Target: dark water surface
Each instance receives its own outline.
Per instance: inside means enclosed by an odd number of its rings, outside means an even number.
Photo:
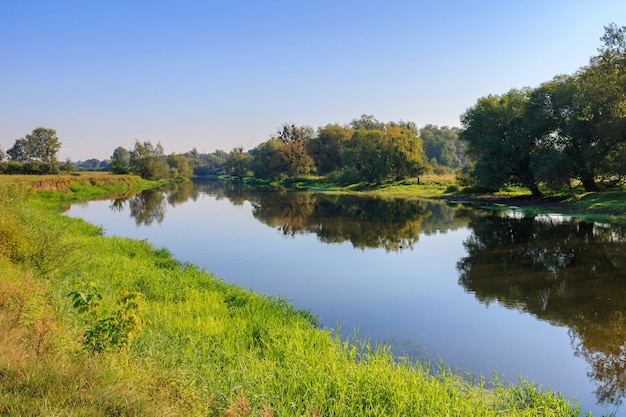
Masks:
[[[492,212],[466,206],[454,206],[441,202],[388,201],[309,193],[247,190],[233,183],[204,181],[178,184],[159,190],[151,190],[123,200],[91,202],[72,206],[68,214],[102,226],[107,234],[146,239],[158,247],[167,247],[178,259],[203,266],[224,280],[265,294],[278,295],[319,316],[326,327],[340,330],[346,337],[355,335],[391,344],[397,353],[481,375],[497,374],[501,380],[516,381],[519,376],[563,393],[566,398],[577,397],[582,409],[598,415],[617,409],[618,415],[626,415],[620,406],[626,390],[626,229],[556,216],[527,217],[515,212]]]

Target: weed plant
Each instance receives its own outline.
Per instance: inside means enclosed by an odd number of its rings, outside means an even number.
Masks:
[[[298,310],[282,299],[262,296],[226,283],[198,267],[176,261],[167,250],[156,248],[144,241],[102,236],[102,230],[81,220],[68,218],[46,209],[41,196],[27,197],[2,189],[0,203],[0,339],[0,415],[129,416],[545,416],[579,416],[579,409],[557,394],[524,382],[514,385],[484,380],[471,383],[443,368],[404,361],[393,356],[389,348],[353,338],[345,339],[319,326],[312,313]],[[111,343],[98,350],[85,348],[85,334],[90,328],[82,313],[75,303],[82,297],[97,301],[97,317],[117,317],[120,294],[140,294],[142,309],[131,310],[142,317],[133,337],[118,345]],[[94,283],[92,288],[76,286],[80,281]],[[98,296],[87,296],[96,287]]]

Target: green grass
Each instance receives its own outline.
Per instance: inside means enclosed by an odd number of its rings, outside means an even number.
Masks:
[[[470,382],[442,367],[406,362],[392,356],[389,348],[354,339],[342,339],[328,329],[318,329],[316,319],[309,312],[297,310],[283,299],[265,297],[223,282],[207,271],[172,259],[167,250],[156,248],[145,242],[115,237],[102,237],[100,229],[83,221],[59,215],[52,207],[66,204],[55,196],[51,205],[47,193],[27,197],[10,187],[0,188],[0,298],[0,415],[135,416],[576,416],[578,408],[566,402],[559,394],[541,390],[525,381],[514,385],[491,381]],[[73,306],[69,293],[81,287],[80,282],[93,283],[103,296],[93,313],[95,318],[105,317],[117,309],[116,300],[123,291],[140,292],[142,329],[127,347],[114,346],[97,354],[83,348],[85,320]]]
[[[406,198],[410,199],[425,198],[432,198],[457,192],[462,189],[456,185],[455,176],[451,174],[440,175],[428,174],[420,177],[399,181],[388,182],[381,184],[368,184],[364,183],[343,185],[330,181],[324,177],[312,176],[305,176],[283,181],[274,181],[247,179],[243,182],[255,187],[263,186],[275,188],[279,187],[295,189],[303,189],[320,192],[351,194],[365,194],[391,198]]]

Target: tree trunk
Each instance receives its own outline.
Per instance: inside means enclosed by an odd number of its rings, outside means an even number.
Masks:
[[[529,187],[533,198],[538,199],[543,198],[544,196],[543,194],[536,185],[532,185],[534,186]]]
[[[586,192],[596,192],[600,190],[595,182],[594,178],[590,177],[592,178],[583,178],[582,180],[582,184]]]

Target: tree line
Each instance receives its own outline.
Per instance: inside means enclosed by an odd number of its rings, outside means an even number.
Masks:
[[[39,127],[22,138],[17,139],[12,147],[6,151],[0,150],[0,174],[56,174],[60,172],[72,172],[81,167],[86,170],[109,171],[120,174],[133,173],[147,179],[155,180],[167,178],[190,178],[193,174],[193,168],[190,160],[186,156],[175,154],[165,155],[163,148],[160,144],[155,145],[148,141],[136,141],[134,147],[129,151],[122,147],[116,148],[110,160],[102,161],[92,159],[79,163],[72,163],[69,159],[62,163],[58,161],[57,155],[61,147],[61,143],[54,129]]]
[[[285,123],[266,141],[248,151],[238,146],[229,152],[220,150],[207,154],[199,153],[195,148],[185,153],[166,155],[161,144],[137,140],[131,150],[118,146],[107,160],[90,159],[85,161],[58,163],[56,155],[62,145],[53,129],[39,128],[23,138],[17,139],[14,146],[5,153],[0,149],[0,173],[46,174],[72,170],[109,171],[120,174],[133,173],[149,179],[218,175],[281,180],[312,174],[327,176],[332,180],[347,183],[378,183],[418,176],[428,170],[442,173],[457,169],[466,163],[463,144],[458,138],[458,128],[440,127],[429,124],[419,130],[413,122],[380,122],[372,115],[363,115],[346,125],[330,124],[316,129],[309,127]],[[47,146],[34,144],[43,141]],[[46,148],[45,152],[33,151]]]
[[[512,89],[501,95],[491,95],[481,98],[461,116],[462,127],[458,138],[467,145],[467,153],[472,163],[471,176],[477,185],[492,189],[498,189],[507,184],[519,184],[529,189],[535,197],[541,197],[540,182],[553,187],[568,186],[572,190],[572,181],[579,180],[586,191],[598,191],[598,180],[623,181],[626,175],[626,28],[610,24],[601,38],[603,44],[598,50],[599,54],[591,58],[589,64],[571,75],[559,75],[535,88]]]
[[[331,124],[315,129],[308,125],[302,126],[285,123],[267,140],[249,151],[237,146],[231,152],[217,151],[212,154],[199,154],[194,150],[186,155],[195,162],[196,175],[211,174],[215,175],[224,174],[239,177],[251,176],[270,180],[284,180],[313,174],[343,183],[355,183],[362,182],[379,184],[385,181],[416,177],[429,170],[434,169],[441,173],[461,167],[466,161],[464,154],[464,144],[459,141],[457,128],[442,127],[427,125],[419,130],[413,122],[381,122],[371,115],[363,115],[346,125]]]

